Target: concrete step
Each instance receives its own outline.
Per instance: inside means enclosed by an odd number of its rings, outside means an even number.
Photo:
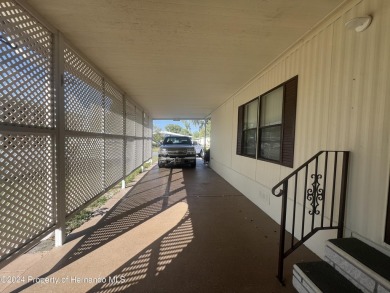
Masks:
[[[347,293],[362,292],[326,262],[322,261],[317,262],[313,262],[299,263],[293,266],[293,285],[298,292],[301,293],[323,292],[326,293]]]
[[[390,257],[389,257],[363,242],[355,238],[342,238],[340,239],[333,239],[328,241],[325,248],[325,260],[345,277],[364,292],[386,293],[390,293]]]

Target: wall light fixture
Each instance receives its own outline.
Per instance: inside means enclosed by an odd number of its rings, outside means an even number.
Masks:
[[[363,17],[357,17],[350,20],[345,23],[345,27],[348,29],[354,30],[357,32],[361,32],[367,29],[370,25],[372,21],[372,16],[365,16]]]

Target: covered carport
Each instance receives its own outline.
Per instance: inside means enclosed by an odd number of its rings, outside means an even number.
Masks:
[[[28,0],[24,1],[0,1],[1,15],[1,108],[0,127],[2,139],[1,161],[0,258],[2,266],[10,262],[55,230],[57,247],[65,242],[64,223],[86,205],[122,180],[135,169],[151,158],[152,119],[205,119],[237,91],[243,88],[259,72],[343,1],[250,1],[240,2],[212,1],[196,2],[180,1],[168,3],[164,1],[62,1]],[[192,195],[196,198],[200,182],[186,183],[197,179],[197,172],[210,172],[209,177],[218,176],[210,170],[197,168],[194,174],[184,169],[178,181],[193,187]],[[198,195],[207,199],[228,197],[233,202],[243,196],[235,191],[218,194],[213,186],[210,192],[206,187]],[[226,184],[216,178],[202,183],[206,185]],[[149,176],[174,176],[153,169]],[[213,215],[212,203],[199,208]],[[202,219],[201,211],[198,218],[205,224],[217,219],[209,218]],[[230,232],[218,226],[214,235]],[[237,216],[237,221],[251,220]],[[249,233],[257,232],[243,229]]]
[[[187,167],[165,168],[160,169],[156,166],[139,176],[135,185],[124,189],[105,205],[110,210],[93,218],[68,236],[63,246],[49,250],[35,248],[0,270],[0,275],[14,278],[19,281],[0,284],[0,291],[11,292],[159,292],[294,292],[291,282],[293,263],[318,258],[305,247],[288,260],[286,267],[287,284],[284,288],[276,278],[279,234],[279,225],[269,217],[243,195],[208,167],[198,164],[196,169]]]

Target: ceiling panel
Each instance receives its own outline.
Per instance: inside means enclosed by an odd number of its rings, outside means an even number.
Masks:
[[[219,106],[237,90],[323,18],[342,2],[342,0],[217,0],[159,0],[153,1],[135,0],[25,0],[28,4],[65,35],[68,40],[119,86],[150,113],[153,118],[204,118]]]

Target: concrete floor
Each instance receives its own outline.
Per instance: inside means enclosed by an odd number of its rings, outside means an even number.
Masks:
[[[131,188],[127,188],[115,196],[107,205],[112,208],[103,215],[97,216],[68,236],[66,244],[62,247],[53,249],[47,252],[25,254],[0,271],[0,276],[9,276],[14,278],[14,284],[0,284],[0,290],[7,292],[120,292],[124,291],[133,292],[295,292],[291,284],[292,264],[299,261],[319,259],[304,246],[287,258],[285,266],[286,287],[281,286],[276,278],[278,247],[279,226],[256,206],[211,169],[203,165],[202,161],[198,161],[197,169],[185,168],[161,169],[154,167],[147,173]]]

